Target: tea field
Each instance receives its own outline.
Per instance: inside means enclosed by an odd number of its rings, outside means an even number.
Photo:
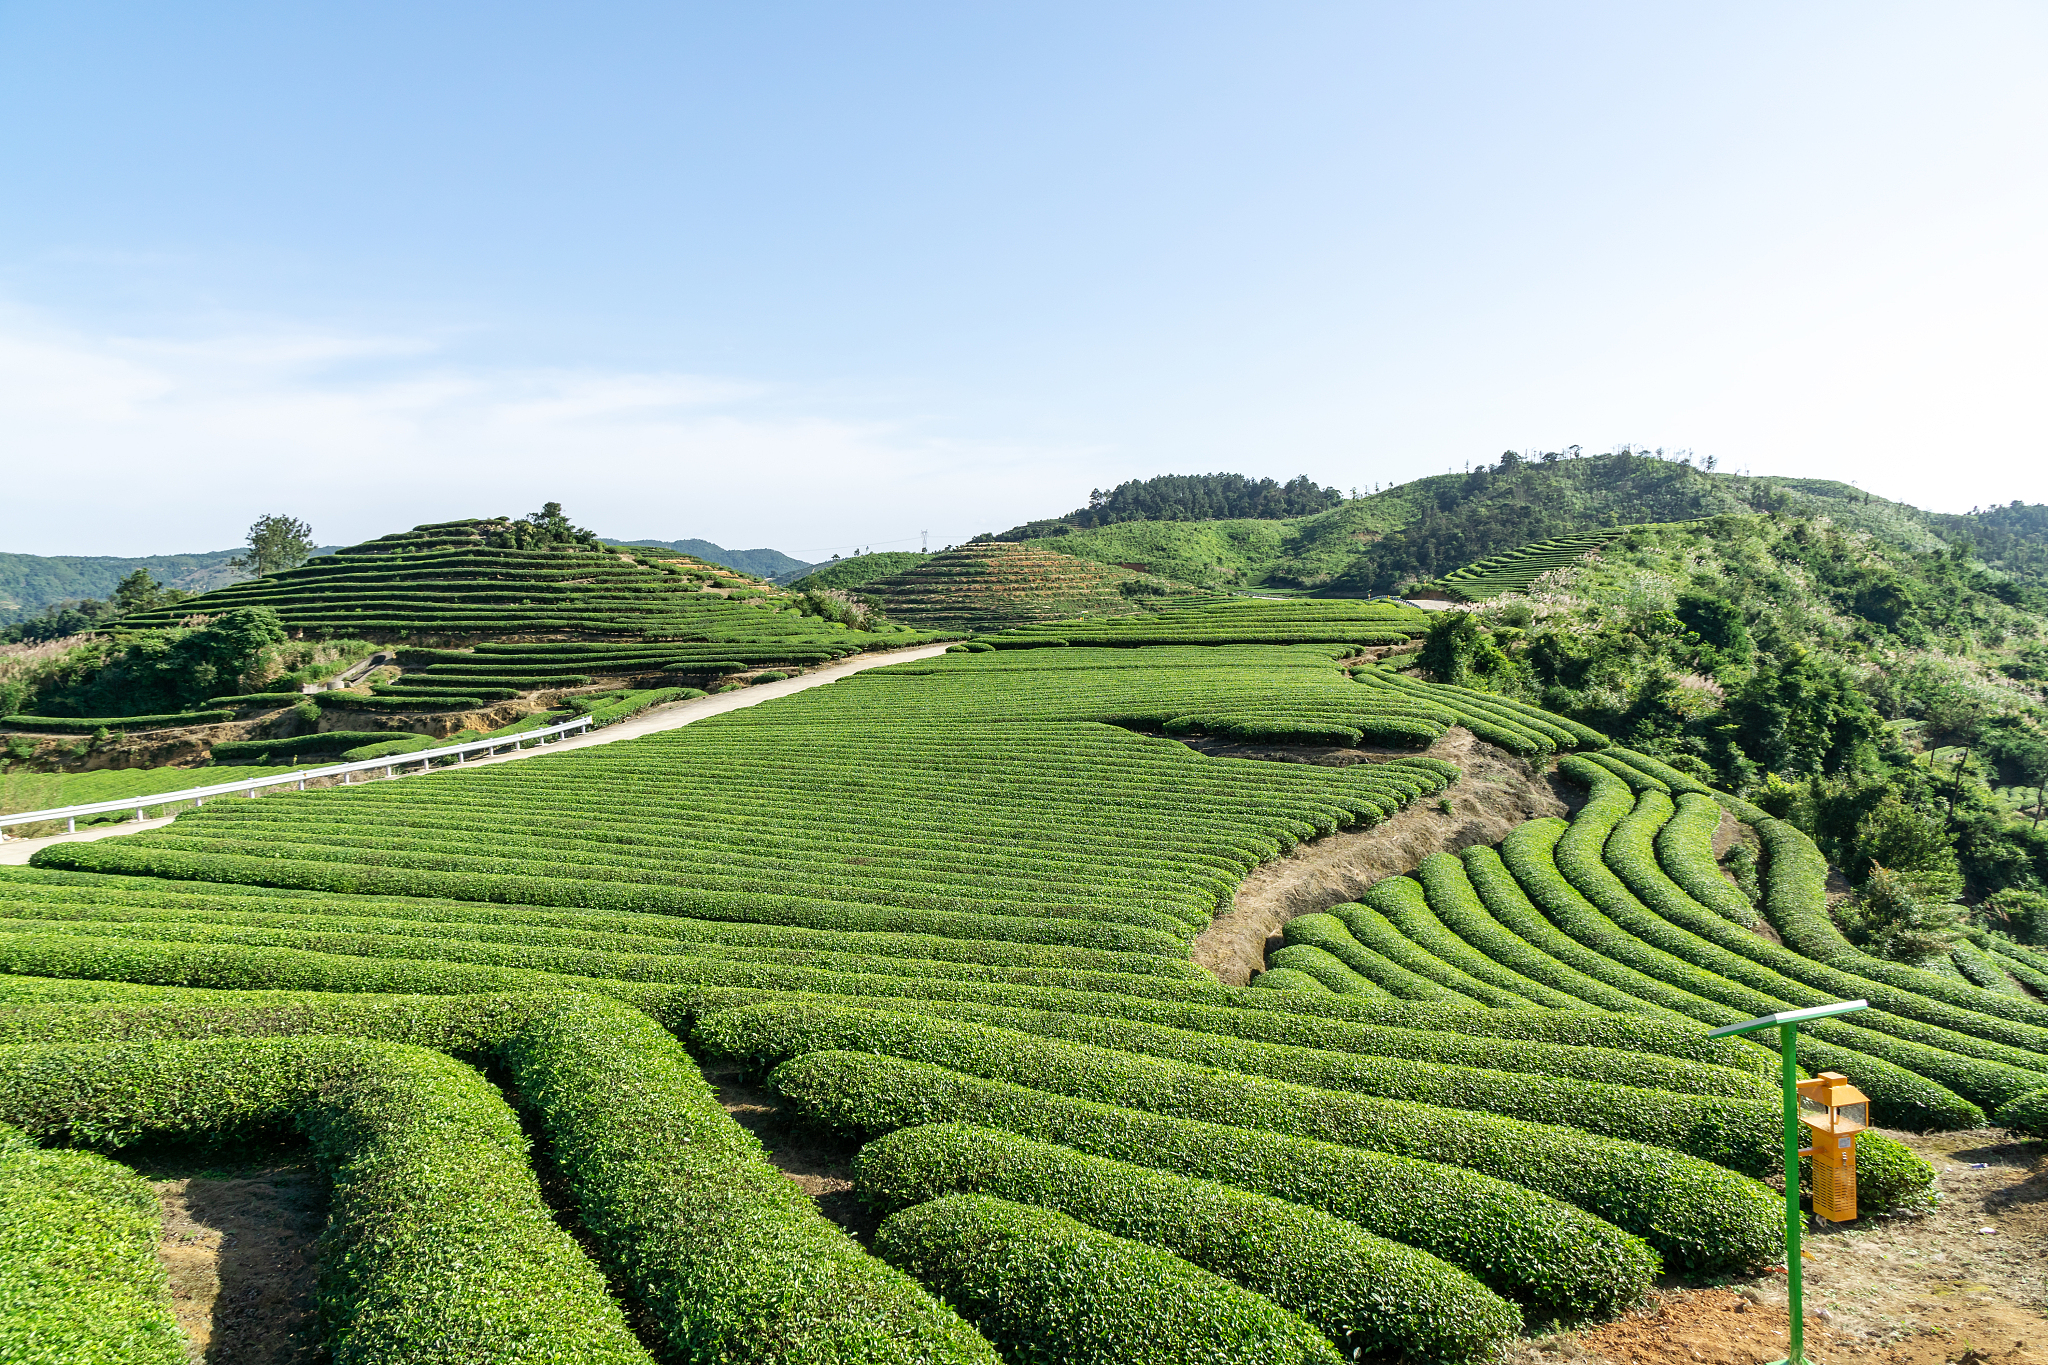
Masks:
[[[317,1303],[328,1358],[351,1361],[1487,1362],[1531,1329],[1612,1318],[1667,1274],[1701,1280],[1754,1272],[1784,1257],[1773,1055],[1706,1030],[1769,1009],[1863,995],[1874,1009],[1812,1031],[1802,1064],[1847,1071],[1893,1128],[1966,1128],[2048,1091],[2048,1008],[1994,963],[2008,990],[1863,956],[1827,920],[1824,861],[1799,831],[1575,723],[1491,694],[1420,682],[1371,657],[1423,629],[1412,608],[1363,601],[1231,602],[1015,628],[661,734],[508,764],[206,806],[136,836],[50,846],[0,882],[0,1318],[35,1322],[32,1359],[183,1360],[135,1154],[166,1143],[257,1139],[309,1153],[332,1191]],[[1190,957],[1250,872],[1319,838],[1374,830],[1456,793],[1460,770],[1425,751],[1456,726],[1580,788],[1572,819],[1529,821],[1499,845],[1437,855],[1330,912],[1297,917],[1251,987],[1222,986]],[[864,1222],[837,1223],[731,1115],[706,1072],[759,1089],[785,1121],[842,1152]],[[1865,1207],[1924,1200],[1933,1172],[1901,1143],[1865,1145]],[[580,671],[585,643],[431,660],[512,683]],[[1347,765],[1208,756],[1179,740],[1206,734],[1355,752]],[[1761,905],[1723,878],[1712,843],[1726,815],[1765,849]]]

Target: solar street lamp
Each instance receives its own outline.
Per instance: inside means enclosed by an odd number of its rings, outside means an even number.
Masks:
[[[1798,1078],[1796,1042],[1798,1024],[1869,1008],[1865,999],[1772,1014],[1711,1030],[1710,1037],[1752,1033],[1775,1027],[1778,1034],[1782,1081],[1789,1339],[1788,1356],[1771,1365],[1815,1365],[1804,1353],[1799,1156],[1812,1151],[1814,1157],[1816,1213],[1820,1213],[1820,1184],[1823,1155],[1821,1149],[1801,1147],[1802,1128],[1825,1134],[1827,1157],[1839,1166],[1844,1152],[1848,1166],[1849,1217],[1854,1217],[1854,1135],[1868,1125],[1868,1099],[1836,1073],[1826,1073],[1802,1085]],[[1825,1114],[1825,1128],[1804,1118],[1801,1111],[1802,1092],[1811,1087],[1814,1116]],[[1837,1200],[1840,1181],[1830,1172],[1830,1200]],[[1848,1142],[1845,1148],[1832,1145],[1838,1138]],[[1839,1109],[1827,1102],[1839,1098]]]

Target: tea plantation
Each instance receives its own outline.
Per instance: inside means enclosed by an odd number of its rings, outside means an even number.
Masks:
[[[1798,830],[1576,723],[1492,694],[1422,682],[1370,659],[1425,629],[1421,613],[1395,603],[1237,601],[1008,628],[930,660],[888,666],[664,733],[520,762],[205,806],[145,834],[45,847],[28,867],[0,869],[0,1317],[24,1360],[182,1361],[146,1188],[122,1160],[160,1143],[258,1138],[308,1152],[332,1189],[317,1308],[334,1362],[1487,1362],[1532,1327],[1608,1319],[1642,1300],[1658,1277],[1754,1273],[1784,1257],[1773,1055],[1707,1029],[1772,1009],[1863,996],[1873,1010],[1810,1030],[1801,1063],[1850,1073],[1892,1128],[1967,1128],[2048,1088],[2048,1007],[2035,998],[1864,956],[1827,919],[1823,859]],[[1328,913],[1299,916],[1252,986],[1222,986],[1191,955],[1251,870],[1320,837],[1412,819],[1462,791],[1460,769],[1423,751],[1455,727],[1585,790],[1576,816],[1527,822],[1496,846],[1439,854]],[[666,586],[680,572],[596,556],[578,571],[617,580],[603,610],[618,638],[422,654],[418,688],[516,687],[538,678],[676,672],[700,659],[806,662],[848,633],[720,636],[739,607]],[[371,618],[457,631],[545,612],[553,578],[477,579],[473,600],[410,593],[409,576],[447,572],[440,545],[406,542],[244,587],[311,622],[362,632]],[[706,1074],[762,1092],[787,1122],[849,1156],[852,1236],[730,1114]],[[1862,1149],[1866,1208],[1923,1200],[1933,1174],[1907,1147],[1879,1136]],[[1180,741],[1204,735],[1366,751],[1347,765],[1210,756]],[[1766,852],[1760,906],[1721,875],[1712,842],[1725,817]]]

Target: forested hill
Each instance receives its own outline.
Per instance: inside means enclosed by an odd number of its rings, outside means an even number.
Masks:
[[[978,535],[974,541],[1020,541],[1133,521],[1186,522],[1244,519],[1275,520],[1299,517],[1329,510],[1344,502],[1341,489],[1320,487],[1304,475],[1281,483],[1271,478],[1254,479],[1240,474],[1213,473],[1200,475],[1164,475],[1145,480],[1129,480],[1108,490],[1092,489],[1086,506],[1060,517],[1030,522],[998,535]]]
[[[1885,894],[1937,910],[1957,895],[1997,897],[2034,932],[2048,931],[2047,867],[2048,831],[2040,801],[2048,785],[2048,596],[2033,582],[2004,575],[1972,560],[1970,540],[1920,552],[1894,544],[1876,530],[1883,509],[1871,501],[1872,530],[1782,511],[1627,529],[1600,551],[1471,611],[1444,613],[1417,661],[1430,677],[1530,701],[1675,765],[1801,826],[1860,890],[1879,867],[1906,880]]]
[[[1967,537],[1991,568],[2048,587],[2048,507],[2013,506],[1965,515],[1936,515],[1832,481],[1733,475],[1640,452],[1573,458],[1554,453],[1527,460],[1512,452],[1467,472],[1431,476],[1338,504],[1324,512],[1280,519],[1241,517],[1210,520],[1123,520],[1082,527],[1068,518],[1026,525],[1031,543],[1104,563],[1141,564],[1154,573],[1200,585],[1301,589],[1346,596],[1392,593],[1534,541],[1637,524],[1679,522],[1721,515],[1766,512],[1806,519],[1823,518],[1846,530],[1872,533],[1893,549],[1923,554]]]

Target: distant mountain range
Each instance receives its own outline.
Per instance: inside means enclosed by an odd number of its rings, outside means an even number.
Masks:
[[[220,551],[139,557],[91,556],[40,556],[0,552],[0,625],[40,614],[45,608],[67,601],[107,598],[121,580],[138,568],[147,569],[159,584],[201,594],[249,576],[229,566],[229,561],[245,551],[240,547]],[[332,553],[338,547],[326,546],[315,549],[315,556]]]
[[[730,550],[708,541],[699,539],[664,540],[656,539],[623,539],[604,537],[610,543],[620,545],[640,545],[666,548],[764,579],[785,580],[802,575],[815,566],[773,549],[765,548]]]

